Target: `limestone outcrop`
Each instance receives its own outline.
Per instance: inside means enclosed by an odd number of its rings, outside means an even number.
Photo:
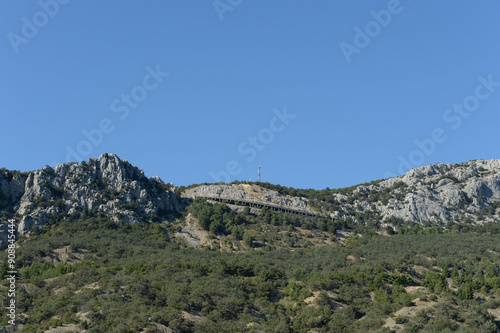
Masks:
[[[182,201],[174,194],[174,185],[165,183],[158,177],[147,178],[143,171],[112,154],[104,154],[96,159],[91,159],[87,162],[59,165],[54,168],[47,166],[40,170],[27,173],[23,173],[8,171],[0,172],[0,210],[4,211],[3,220],[13,215],[18,222],[18,233],[26,234],[35,227],[43,227],[53,218],[59,214],[71,215],[86,211],[100,212],[127,223],[138,223],[145,220],[158,219],[170,211],[178,210]],[[4,232],[0,237],[0,248],[5,246]],[[0,225],[0,229],[5,226]]]

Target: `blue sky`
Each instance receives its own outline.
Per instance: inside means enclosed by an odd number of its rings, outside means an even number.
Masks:
[[[301,188],[339,188],[403,173],[409,168],[438,162],[456,163],[477,159],[499,158],[500,90],[500,20],[500,2],[495,0],[389,1],[222,0],[212,1],[94,1],[0,1],[0,82],[1,142],[0,167],[25,171],[65,162],[87,160],[106,152],[114,153],[143,169],[148,177],[158,175],[165,181],[181,185],[222,180],[256,180],[258,165],[262,165],[262,181]]]

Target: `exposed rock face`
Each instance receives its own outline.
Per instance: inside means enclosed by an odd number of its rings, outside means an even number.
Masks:
[[[26,174],[0,173],[0,209],[13,212],[20,221],[18,228],[19,233],[24,234],[28,232],[36,226],[42,227],[55,215],[61,213],[69,214],[95,210],[111,216],[116,220],[121,220],[128,223],[137,223],[179,208],[180,201],[173,191],[173,184],[166,184],[158,177],[147,178],[142,171],[123,160],[112,154],[105,154],[96,159],[92,159],[88,162],[60,165],[54,168],[48,167]],[[4,247],[4,241],[0,237],[0,247]]]
[[[360,223],[392,224],[395,218],[420,223],[482,223],[500,220],[497,210],[500,206],[500,160],[479,160],[455,165],[437,164],[411,169],[406,175],[356,186],[346,189],[326,192],[328,197],[324,202],[314,198],[304,198],[287,195],[252,184],[214,185],[204,185],[189,189],[183,195],[190,198],[207,197],[251,201],[270,204],[310,213],[320,213],[339,219],[352,219]],[[101,212],[117,221],[132,223],[151,220],[159,220],[170,211],[178,210],[183,201],[175,195],[173,184],[166,184],[158,177],[147,178],[142,171],[112,154],[105,154],[88,162],[60,165],[54,168],[48,167],[29,173],[12,172],[4,169],[0,170],[0,209],[2,216],[0,223],[0,249],[6,246],[8,218],[14,216],[19,223],[18,230],[20,234],[27,234],[35,227],[42,228],[54,217],[76,216],[87,211]]]
[[[383,224],[391,218],[420,223],[444,223],[451,222],[458,223],[465,222],[480,223],[500,220],[495,211],[495,205],[500,203],[500,160],[477,160],[459,164],[438,164],[420,167],[408,171],[406,175],[356,186],[333,194],[335,205],[318,204],[312,199],[294,197],[282,195],[275,191],[264,189],[258,186],[245,184],[233,185],[204,185],[188,190],[184,195],[188,197],[214,197],[260,201],[311,212],[318,212],[312,207],[324,207],[321,213],[337,219],[349,218],[361,223],[379,223]],[[483,212],[490,207],[488,215]]]
[[[342,205],[345,210],[354,209],[359,212],[356,207],[367,207],[379,216],[381,220],[393,217],[420,223],[427,221],[436,223],[443,222],[455,222],[459,223],[468,220],[477,223],[492,221],[497,219],[496,215],[484,216],[480,213],[482,209],[492,206],[500,201],[500,160],[476,160],[460,164],[437,164],[420,167],[410,170],[403,176],[388,179],[366,185],[356,186],[351,195],[334,194],[334,196]],[[368,193],[377,200],[372,201],[359,195],[361,193]]]
[[[290,196],[281,194],[276,191],[265,189],[257,185],[241,184],[236,185],[203,185],[189,190],[184,193],[184,196],[189,198],[202,197],[213,197],[226,199],[245,200],[272,204],[297,210],[311,212],[315,212],[307,204],[308,199],[304,198]]]

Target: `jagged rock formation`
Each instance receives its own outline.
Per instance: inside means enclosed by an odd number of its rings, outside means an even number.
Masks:
[[[412,169],[402,176],[337,190],[330,190],[331,197],[320,196],[303,198],[281,194],[277,191],[265,189],[256,185],[243,184],[223,185],[203,185],[186,191],[184,195],[188,197],[214,197],[260,201],[311,212],[318,212],[337,219],[349,219],[361,224],[370,224],[382,226],[396,222],[411,222],[431,224],[462,223],[481,223],[495,221],[500,219],[496,214],[496,208],[500,206],[500,160],[478,160],[460,164],[445,164],[441,163]]]
[[[179,210],[180,200],[173,191],[175,187],[171,184],[166,184],[158,177],[147,178],[143,171],[112,154],[104,154],[97,158],[80,164],[74,163],[59,165],[54,168],[47,166],[40,170],[28,173],[8,172],[0,172],[0,210],[15,214],[16,219],[20,221],[18,230],[20,234],[26,234],[36,226],[41,228],[54,216],[58,214],[75,214],[84,211],[93,211],[102,212],[116,220],[120,220],[129,223],[136,223],[146,220],[157,219],[168,211]],[[0,247],[4,246],[5,240],[0,238]]]
[[[187,198],[210,197],[257,202],[275,205],[304,212],[322,214],[338,219],[349,219],[357,223],[377,226],[392,225],[407,221],[425,224],[438,224],[443,226],[455,223],[482,223],[500,220],[496,210],[500,207],[500,160],[477,160],[459,164],[436,164],[412,169],[402,176],[337,190],[310,191],[302,192],[295,190],[291,194],[303,193],[303,197],[289,195],[253,184],[203,185],[188,189],[182,195]],[[142,171],[112,154],[105,154],[88,162],[60,165],[54,168],[48,167],[29,173],[12,172],[4,169],[0,170],[0,209],[2,216],[0,227],[0,248],[5,247],[7,234],[7,218],[14,216],[19,223],[18,230],[20,234],[28,234],[34,227],[42,228],[54,217],[77,216],[81,213],[91,211],[104,213],[117,221],[136,223],[143,221],[161,221],[168,211],[179,210],[183,202],[174,192],[174,186],[163,182],[157,177],[147,178]]]
[[[339,202],[341,207],[339,215],[353,215],[370,212],[376,218],[382,221],[387,220],[392,217],[419,223],[429,222],[436,223],[459,223],[463,222],[476,223],[492,222],[499,219],[496,213],[496,206],[500,201],[500,160],[476,160],[460,164],[437,164],[420,167],[410,170],[403,176],[388,179],[354,187],[350,193],[345,194],[339,193],[334,195],[335,200]]]
[[[198,197],[207,198],[216,198],[238,200],[245,200],[267,204],[271,204],[305,212],[313,213],[317,212],[308,205],[308,198],[294,197],[287,195],[283,195],[275,191],[263,188],[257,185],[243,184],[234,184],[232,185],[202,185],[188,190],[182,195],[188,198],[194,198]]]

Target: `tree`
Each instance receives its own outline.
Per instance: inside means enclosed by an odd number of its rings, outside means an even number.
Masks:
[[[423,286],[427,287],[432,291],[447,291],[448,289],[448,285],[446,279],[443,275],[438,274],[434,272],[427,272],[424,278],[421,283]]]
[[[497,276],[498,274],[498,268],[494,265],[489,265],[486,270],[486,276],[487,278],[491,278]]]
[[[215,220],[213,220],[210,225],[210,231],[214,234],[219,234],[224,232],[225,230],[225,229],[221,222],[217,219]]]
[[[254,246],[253,245],[253,237],[247,232],[245,232],[243,236],[243,240],[247,246],[248,245],[250,247]]]
[[[469,300],[473,299],[473,288],[471,283],[467,282],[462,284],[461,284],[459,288],[458,289],[458,295],[460,299],[465,300]]]
[[[398,284],[394,284],[393,287],[392,291],[392,295],[395,297],[399,297],[401,295],[407,294],[405,289],[402,285]]]
[[[205,230],[209,230],[211,222],[211,212],[209,208],[208,207],[204,207],[198,214],[198,219],[200,227],[204,229]]]
[[[242,227],[240,226],[232,226],[231,229],[231,233],[232,237],[233,237],[237,240],[241,240],[244,234],[244,231]]]

